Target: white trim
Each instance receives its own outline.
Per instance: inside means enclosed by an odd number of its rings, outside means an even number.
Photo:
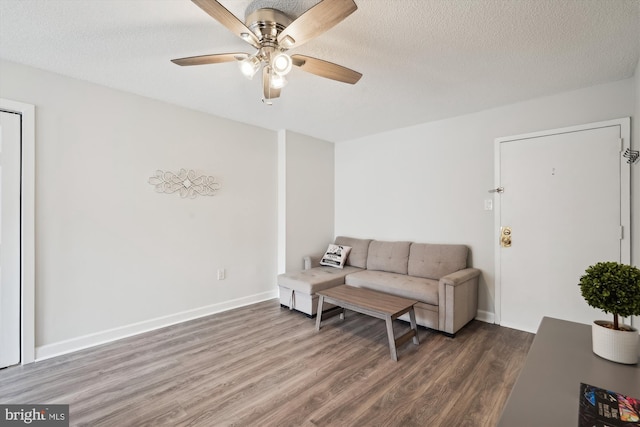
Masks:
[[[499,192],[494,192],[494,199],[493,203],[494,209],[494,269],[494,323],[500,325],[501,323],[501,262],[499,236],[501,224],[501,198]],[[497,189],[500,185],[501,180],[500,169],[501,162],[500,143],[503,141],[496,139],[494,143],[494,188]]]
[[[500,143],[548,136],[558,134],[575,132],[608,127],[620,126],[620,137],[623,143],[622,151],[630,147],[630,117],[623,118],[568,127],[541,131],[532,133],[496,138],[494,142],[494,188],[498,188],[501,182],[500,169]],[[621,262],[629,264],[631,260],[631,218],[630,211],[631,193],[630,186],[631,182],[630,173],[630,166],[625,168],[626,162],[621,154],[620,159],[621,191],[627,190],[621,196],[621,224],[625,230],[624,237],[621,241]],[[494,289],[495,323],[504,326],[525,330],[518,325],[504,325],[501,321],[501,254],[498,236],[500,232],[501,220],[501,199],[499,194],[495,192],[494,199],[495,214],[494,219],[494,231],[495,241],[494,245],[495,273]],[[626,211],[630,215],[625,215]]]
[[[475,319],[476,320],[492,324],[496,323],[495,322],[495,317],[494,313],[482,310],[478,310]]]
[[[621,155],[621,180],[628,183],[626,194],[621,193],[621,213],[629,212],[628,218],[621,218],[621,224],[623,227],[623,238],[621,241],[621,263],[631,264],[632,260],[632,233],[631,235],[632,227],[631,213],[632,209],[631,204],[632,199],[631,176],[631,164],[628,164],[625,159]],[[620,119],[620,137],[622,140],[621,154],[627,149],[631,149],[631,127],[630,118]]]
[[[21,142],[21,155],[22,159],[21,170],[21,365],[34,362],[35,334],[35,202],[35,105],[0,98],[0,109],[17,113],[21,115],[21,131],[22,135]]]
[[[522,325],[517,323],[510,323],[512,322],[504,323],[504,322],[499,326],[509,328],[531,333],[536,334],[537,332],[537,327],[536,329],[532,329],[527,326]]]
[[[279,297],[277,289],[270,291],[207,306],[132,324],[75,338],[38,347],[35,350],[36,361],[39,361],[114,341],[169,326],[203,317]]]

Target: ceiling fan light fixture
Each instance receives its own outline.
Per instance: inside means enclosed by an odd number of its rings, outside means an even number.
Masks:
[[[276,75],[282,76],[286,75],[291,71],[292,65],[292,60],[290,56],[284,53],[279,53],[271,58],[271,66]]]
[[[251,56],[247,58],[242,60],[238,63],[242,74],[249,79],[252,79],[253,77],[260,68],[261,62],[256,56]]]
[[[269,84],[271,88],[276,89],[280,89],[284,87],[287,83],[287,82],[286,78],[282,75],[271,73],[270,76]]]

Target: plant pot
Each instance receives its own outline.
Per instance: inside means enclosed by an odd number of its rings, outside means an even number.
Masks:
[[[602,325],[611,325],[614,323],[609,321],[597,320],[592,325],[592,340],[593,352],[599,356],[605,359],[624,364],[637,364],[640,350],[640,336],[637,330],[627,325],[619,325],[629,330],[615,330]]]

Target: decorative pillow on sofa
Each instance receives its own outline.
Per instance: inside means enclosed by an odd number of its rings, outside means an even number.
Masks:
[[[323,256],[320,262],[321,265],[329,266],[339,268],[343,268],[349,253],[352,247],[340,245],[330,244],[326,252]]]

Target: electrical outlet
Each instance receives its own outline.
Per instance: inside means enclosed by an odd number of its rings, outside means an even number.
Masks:
[[[224,280],[225,278],[225,269],[218,269],[217,272],[217,279],[220,280]]]

